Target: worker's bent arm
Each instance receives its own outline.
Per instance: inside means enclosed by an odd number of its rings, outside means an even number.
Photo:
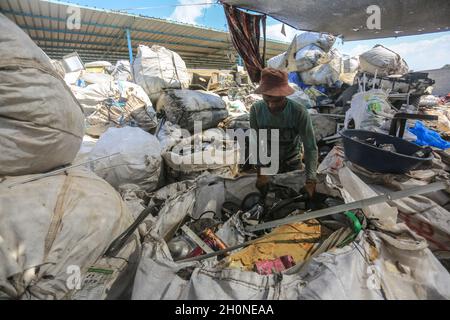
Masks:
[[[305,164],[306,178],[309,180],[316,180],[316,174],[318,163],[318,150],[315,138],[314,131],[311,118],[308,112],[305,107],[305,111],[301,113],[299,121],[299,131],[301,139],[303,143]]]

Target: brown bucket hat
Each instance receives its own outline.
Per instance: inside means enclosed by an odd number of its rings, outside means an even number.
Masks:
[[[296,91],[288,85],[288,74],[284,71],[268,67],[263,69],[261,75],[261,80],[260,85],[255,91],[255,93],[267,95],[272,96],[288,96],[294,93]]]

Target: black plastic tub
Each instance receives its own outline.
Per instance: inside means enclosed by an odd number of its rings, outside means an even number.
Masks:
[[[339,134],[343,137],[344,151],[347,159],[356,164],[366,169],[380,173],[404,173],[417,167],[427,161],[431,161],[433,157],[423,158],[412,156],[415,152],[422,148],[401,138],[374,132],[363,130],[345,130]],[[384,150],[358,140],[364,140],[370,138],[374,138],[377,144],[390,144],[394,145],[396,152]],[[358,139],[352,139],[352,137]]]

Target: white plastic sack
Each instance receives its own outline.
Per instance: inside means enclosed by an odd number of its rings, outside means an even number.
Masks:
[[[95,61],[87,63],[86,63],[83,65],[87,68],[92,67],[103,67],[108,68],[106,67],[110,67],[113,65],[110,62],[106,61]]]
[[[286,68],[286,52],[284,52],[274,57],[273,57],[267,61],[267,66],[273,68],[281,70],[285,70]]]
[[[352,97],[350,109],[346,111],[344,123],[345,128],[348,128],[348,125],[352,119],[355,125],[355,129],[360,129],[371,130],[374,128],[379,128],[387,117],[392,117],[394,112],[387,101],[388,96],[386,92],[380,89],[373,89],[366,92],[359,92]]]
[[[354,57],[346,56],[343,59],[342,64],[343,62],[343,73],[354,73],[358,71],[359,65],[359,57],[357,56]]]
[[[329,58],[326,52],[317,46],[313,44],[305,47],[299,50],[295,55],[297,71],[300,72],[309,70],[319,65],[319,64],[323,64],[329,62]]]
[[[136,57],[133,63],[133,74],[135,81],[138,85],[142,86],[154,104],[156,104],[158,98],[165,88],[175,88],[180,89],[189,87],[190,79],[185,63],[177,53],[158,45],[154,45],[150,48],[143,45],[139,45]]]
[[[277,274],[269,275],[260,275],[254,272],[245,272],[235,269],[225,269],[198,263],[177,264],[167,258],[169,251],[163,242],[146,243],[136,276],[132,299],[144,299],[201,300],[214,298],[221,300],[248,300],[252,299],[271,300],[334,300],[338,299],[353,300],[391,300],[412,299],[416,300],[435,299],[450,299],[450,276],[447,271],[426,246],[424,242],[414,238],[399,239],[376,231],[370,231],[357,240],[357,244],[322,253],[299,267],[294,267],[283,273],[281,277]],[[180,277],[181,270],[188,270],[194,268],[188,279]],[[369,253],[377,254],[374,262],[366,260]]]
[[[112,90],[111,86],[112,82],[108,82],[110,83],[92,84],[85,87],[81,87],[74,85],[70,86],[72,92],[76,98],[83,108],[85,116],[88,116],[95,112],[101,102],[105,101],[111,94]]]
[[[182,128],[186,129],[192,132],[194,129],[194,122],[201,122],[202,126],[202,131],[217,126],[219,122],[226,118],[228,115],[225,102],[218,95],[205,91],[183,90],[168,90],[162,94],[158,100],[156,110],[159,112],[164,111],[168,120],[173,123],[178,125]]]
[[[108,83],[112,81],[113,81],[113,77],[111,75],[103,73],[99,73],[89,72],[82,70],[79,79],[83,80],[86,84],[86,85],[93,84],[101,84]]]
[[[104,259],[102,256],[112,241],[134,221],[120,196],[108,183],[89,171],[78,169],[69,169],[67,173],[52,176],[8,188],[7,185],[21,181],[32,176],[8,178],[0,184],[0,296],[15,299],[70,299],[77,289],[76,272],[84,279],[90,267],[96,265],[98,272],[105,271],[109,274],[99,278],[108,279],[109,289],[121,271],[127,267],[126,260],[132,262],[132,253],[136,254],[140,247],[136,234],[119,254],[122,259]],[[91,292],[91,298],[104,299],[107,295],[102,284],[98,282],[95,292]],[[82,283],[82,291],[88,288]]]
[[[81,72],[82,71],[77,71],[73,72],[69,72],[65,73],[64,80],[66,83],[66,84],[71,86],[76,84],[76,83],[80,76]]]
[[[342,65],[342,59],[341,55],[337,50],[333,49],[330,53],[331,60],[329,63],[320,65],[308,71],[302,72],[300,74],[302,80],[305,84],[310,85],[327,85],[331,86],[338,81],[341,73]]]
[[[185,180],[187,177],[192,178],[199,175],[201,172],[214,170],[217,174],[219,169],[225,174],[231,175],[231,171],[236,167],[240,159],[239,150],[239,146],[236,142],[226,135],[224,131],[217,128],[204,131],[200,134],[195,135],[181,139],[163,153],[163,157],[169,170],[169,174],[174,180],[179,179]]]
[[[57,73],[48,57],[25,33],[5,16],[0,13],[0,80],[0,175],[19,175],[44,172],[72,162],[80,148],[84,129],[84,118],[82,109],[65,83]]]
[[[86,118],[86,133],[95,136],[99,136],[111,126],[138,126],[146,131],[153,129],[157,126],[157,122],[156,113],[148,96],[140,86],[130,82],[124,81],[114,81],[107,83],[91,85],[85,88],[77,90],[76,96],[83,105],[94,105],[96,110]]]
[[[402,75],[408,73],[408,66],[406,62],[402,59],[400,55],[389,49],[381,45],[376,45],[375,47],[359,56],[360,64],[360,71],[369,73],[373,74],[377,73],[378,76],[385,76],[389,75],[396,74]]]
[[[111,74],[113,76],[114,80],[127,81],[132,81],[133,77],[132,78],[131,67],[130,62],[127,60],[118,60]]]
[[[419,106],[435,106],[439,104],[440,102],[440,98],[436,96],[432,95],[425,95],[420,97]]]
[[[331,49],[334,44],[336,39],[333,35],[325,33],[309,32],[304,32],[295,36],[294,40],[296,44],[297,50],[304,48],[312,44],[317,46],[327,52]]]
[[[109,128],[101,137],[96,144],[89,156],[90,161],[106,156],[111,155],[110,157],[91,162],[91,169],[99,176],[103,178],[117,189],[126,184],[135,184],[147,191],[151,191],[156,188],[159,180],[161,169],[161,148],[157,138],[139,128],[133,127],[125,127],[121,128]]]
[[[348,57],[343,58],[342,67],[343,67],[342,72],[340,76],[340,80],[345,83],[352,85],[354,82],[355,77],[357,74],[359,66],[359,59],[356,55],[356,57],[352,57],[346,56]]]
[[[314,105],[314,103],[306,93],[300,88],[295,85],[290,85],[296,90],[292,95],[288,96],[287,97],[287,98],[305,106],[307,108],[312,108]]]
[[[204,197],[210,199],[209,194],[201,191],[215,189],[214,194],[220,195],[209,208],[214,211],[221,207],[224,201],[240,201],[248,194],[255,191],[255,177],[246,176],[236,180],[207,181],[176,192],[169,193],[167,203],[162,207],[148,239],[145,243],[143,253],[136,276],[132,299],[211,299],[211,295],[218,299],[262,299],[266,300],[289,299],[448,299],[450,295],[450,275],[428,249],[424,239],[416,236],[403,225],[398,225],[387,232],[367,230],[361,233],[354,243],[341,248],[326,249],[325,242],[311,259],[279,274],[267,275],[260,275],[255,272],[241,271],[237,269],[224,268],[213,258],[199,262],[176,263],[171,259],[171,255],[166,243],[186,216],[195,217],[205,211],[205,206],[198,206]],[[297,176],[288,176],[289,181],[305,181]],[[336,244],[341,241],[337,237]]]

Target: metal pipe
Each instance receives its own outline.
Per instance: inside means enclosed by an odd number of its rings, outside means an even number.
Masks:
[[[381,195],[357,201],[333,207],[323,209],[299,215],[289,217],[253,226],[249,226],[244,229],[248,232],[252,232],[276,227],[281,225],[309,220],[326,216],[333,214],[356,209],[385,202],[415,195],[423,194],[445,189],[449,186],[449,182],[441,181],[442,182],[437,182],[424,186],[420,186]]]

